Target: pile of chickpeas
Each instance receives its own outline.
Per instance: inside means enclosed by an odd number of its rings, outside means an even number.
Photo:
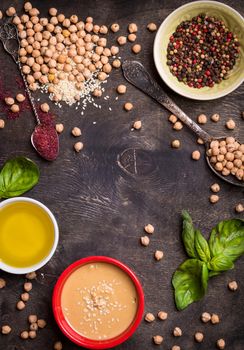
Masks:
[[[222,175],[227,176],[231,174],[235,176],[239,181],[244,181],[244,144],[240,144],[240,143],[236,141],[234,137],[228,137],[224,140],[215,140],[210,143],[210,148],[207,152],[207,154],[210,158],[210,162],[214,165],[214,167],[217,171],[222,173]]]

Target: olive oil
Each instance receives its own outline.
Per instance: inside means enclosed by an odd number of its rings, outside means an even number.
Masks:
[[[24,201],[22,202],[14,202],[0,208],[0,261],[10,266],[20,268],[32,266],[43,260],[51,251],[54,241],[54,229],[53,224],[47,213],[39,206],[33,203]]]

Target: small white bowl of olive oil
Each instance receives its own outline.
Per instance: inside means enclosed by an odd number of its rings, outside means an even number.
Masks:
[[[37,270],[46,264],[52,257],[57,247],[59,236],[59,231],[56,219],[52,213],[45,205],[38,201],[31,198],[23,197],[17,197],[5,200],[0,203],[0,269],[10,273],[19,274],[25,274]]]

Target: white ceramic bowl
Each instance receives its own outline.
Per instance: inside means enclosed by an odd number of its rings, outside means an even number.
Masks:
[[[173,90],[181,95],[192,99],[201,100],[210,100],[222,97],[230,93],[240,86],[244,80],[244,18],[234,9],[222,3],[214,1],[195,1],[186,4],[173,11],[162,23],[157,32],[154,43],[154,48],[153,52],[155,65],[159,74],[165,83]],[[172,35],[176,28],[182,21],[188,20],[201,13],[214,16],[224,21],[229,29],[237,35],[240,43],[240,55],[228,79],[223,81],[219,84],[215,84],[212,88],[208,87],[204,87],[200,89],[192,88],[178,81],[176,77],[172,75],[166,63],[167,48],[170,36]]]
[[[14,197],[16,198],[12,198],[2,201],[0,204],[0,209],[11,203],[22,202],[30,202],[43,209],[49,217],[50,218],[53,225],[54,233],[54,240],[53,245],[48,255],[38,263],[34,265],[28,267],[20,268],[11,266],[6,264],[1,261],[0,262],[0,270],[3,270],[10,273],[17,274],[24,274],[35,271],[44,266],[52,257],[57,247],[58,242],[59,238],[59,231],[57,222],[53,214],[52,213],[45,205],[38,201],[31,198],[25,197]]]

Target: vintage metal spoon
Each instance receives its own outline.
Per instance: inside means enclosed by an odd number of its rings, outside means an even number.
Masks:
[[[51,161],[56,159],[58,155],[59,149],[59,141],[57,133],[54,126],[41,124],[41,122],[35,105],[34,98],[33,98],[24,74],[22,70],[22,66],[19,57],[19,51],[20,45],[17,28],[14,24],[10,22],[11,18],[10,20],[4,23],[0,27],[0,39],[6,52],[11,56],[18,67],[24,82],[25,88],[37,122],[37,124],[31,136],[31,142],[36,151],[40,154],[42,158]]]
[[[191,119],[174,103],[157,83],[149,74],[141,63],[137,61],[124,61],[122,65],[123,74],[128,81],[146,94],[154,99],[175,115],[186,125],[203,140],[207,151],[210,147],[210,142],[214,140],[224,140],[227,136],[219,137],[214,137],[209,134],[205,131],[197,124]],[[206,155],[206,159],[209,166],[214,173],[223,180],[231,184],[238,186],[244,187],[244,182],[239,180],[232,175],[224,176],[216,170],[210,162],[209,157]]]

